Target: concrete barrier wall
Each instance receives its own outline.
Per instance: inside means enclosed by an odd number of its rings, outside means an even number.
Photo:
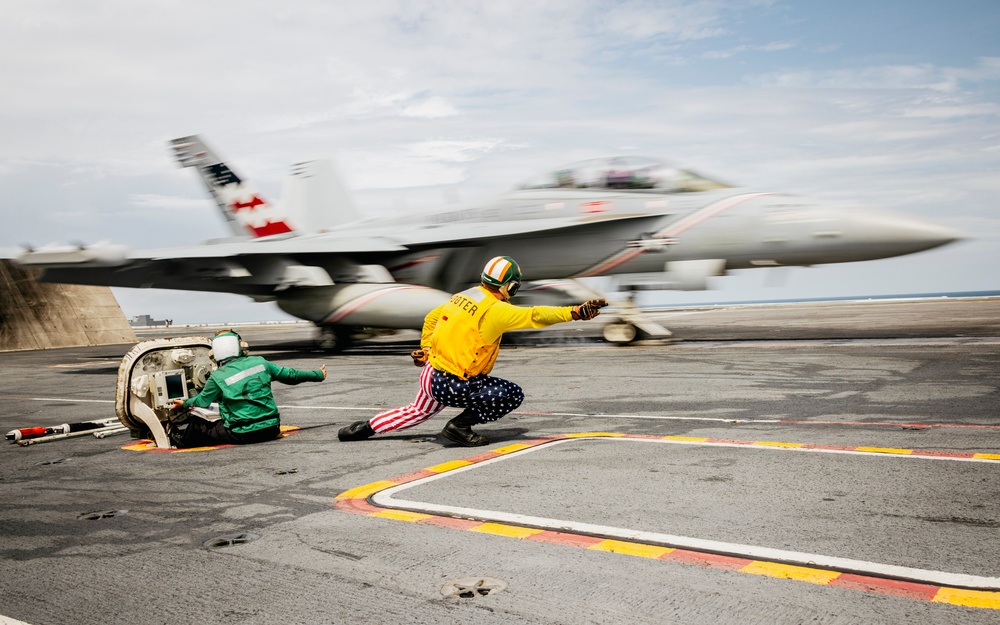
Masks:
[[[39,272],[20,269],[7,260],[0,260],[0,351],[30,350],[77,346],[135,343],[137,339],[109,287],[39,283],[35,279]]]

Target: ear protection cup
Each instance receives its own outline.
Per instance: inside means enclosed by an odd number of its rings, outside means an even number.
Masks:
[[[515,260],[508,256],[497,256],[488,261],[481,274],[481,280],[482,284],[499,292],[508,300],[515,295],[520,285],[522,274],[519,266]]]
[[[520,285],[520,281],[513,280],[499,288],[499,292],[508,300],[514,296],[519,289]]]

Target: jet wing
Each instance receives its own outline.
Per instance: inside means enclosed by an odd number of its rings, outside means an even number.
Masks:
[[[130,255],[130,259],[177,259],[224,258],[248,255],[272,255],[293,256],[307,254],[318,254],[341,255],[406,252],[407,248],[385,238],[360,236],[347,236],[339,233],[335,236],[326,234],[297,236],[270,241],[266,239],[248,239],[244,241],[215,244],[205,244],[186,247],[157,249],[141,251]]]
[[[133,259],[145,259],[220,258],[255,255],[280,255],[297,257],[312,255],[374,255],[407,252],[413,248],[483,239],[489,239],[570,228],[602,222],[617,221],[638,218],[649,218],[650,214],[605,214],[541,219],[409,224],[394,226],[392,230],[384,223],[376,227],[346,229],[273,239],[263,238],[177,248],[147,250],[129,255]]]
[[[387,240],[373,237],[343,236],[336,237],[308,235],[274,240],[262,239],[240,239],[217,243],[199,244],[190,246],[153,249],[131,252],[123,245],[100,243],[89,246],[47,246],[23,252],[16,260],[19,265],[29,268],[42,268],[96,266],[114,267],[126,265],[131,262],[153,260],[216,258],[223,258],[257,254],[278,255],[321,253],[328,254],[385,253],[406,251],[406,248]]]
[[[393,257],[420,248],[466,245],[471,241],[500,238],[586,226],[601,222],[653,217],[647,214],[612,214],[488,222],[454,222],[439,224],[396,224],[392,226],[367,224],[362,228],[346,228],[306,235],[230,240],[224,242],[129,252],[121,245],[99,244],[88,247],[45,247],[26,252],[15,260],[21,267],[44,270],[41,281],[126,287],[230,292],[262,299],[270,298],[276,291],[295,286],[321,286],[332,283],[327,269],[364,264],[383,264]]]
[[[309,255],[374,255],[406,252],[415,247],[551,231],[603,222],[651,217],[647,214],[611,214],[542,219],[409,225],[388,233],[385,226],[341,230],[288,237],[231,239],[222,242],[143,250],[130,252],[124,245],[101,243],[90,246],[47,246],[23,252],[16,260],[19,265],[29,268],[45,269],[69,267],[121,267],[137,262],[161,260],[183,261],[189,259],[233,258],[243,256],[268,255],[295,257]]]

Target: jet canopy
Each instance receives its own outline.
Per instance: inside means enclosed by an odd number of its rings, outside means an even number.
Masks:
[[[709,179],[688,170],[680,169],[658,160],[646,157],[631,156],[591,159],[570,164],[535,176],[518,188],[523,189],[552,189],[556,188],[577,189],[639,190],[666,193],[699,192],[730,187],[731,185]]]

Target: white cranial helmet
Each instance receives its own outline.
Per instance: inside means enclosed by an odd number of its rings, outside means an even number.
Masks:
[[[221,363],[227,360],[237,357],[241,355],[241,339],[239,335],[231,330],[214,337],[212,341],[212,357],[216,362]]]

